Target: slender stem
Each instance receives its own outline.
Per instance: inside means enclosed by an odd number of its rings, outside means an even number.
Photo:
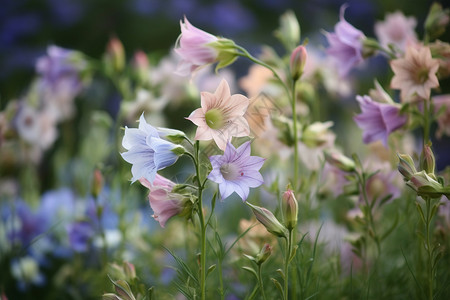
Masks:
[[[202,206],[202,195],[204,186],[201,181],[200,177],[199,154],[199,141],[196,141],[195,148],[195,154],[194,163],[195,161],[196,174],[198,185],[198,214],[200,222],[201,238],[201,250],[200,257],[201,261],[200,271],[201,279],[200,277],[201,291],[201,299],[204,300],[206,299],[206,228],[205,223]]]
[[[433,217],[431,214],[431,200],[432,199],[429,198],[425,199],[426,205],[426,221],[425,225],[426,235],[426,245],[428,257],[427,273],[428,277],[428,299],[432,300],[433,298],[433,284],[434,286],[433,280],[434,282],[433,273],[433,261],[430,237],[430,227],[431,221]]]
[[[261,293],[263,300],[266,300],[266,296],[265,294],[263,282],[262,277],[262,263],[260,264],[258,264],[258,277],[259,287],[261,291]]]
[[[292,251],[292,244],[293,232],[290,228],[288,237],[286,240],[286,253],[284,269],[284,277],[285,275],[284,282],[284,299],[286,300],[290,299],[288,297],[288,293],[289,273],[289,266],[290,258]]]
[[[293,129],[294,149],[294,177],[293,188],[294,192],[297,192],[298,176],[298,137],[297,122],[296,101],[296,81],[298,80],[293,80],[292,83],[292,93],[291,97],[293,125]]]
[[[367,208],[369,227],[373,235],[372,237],[374,240],[376,244],[377,248],[377,255],[379,258],[379,256],[381,252],[381,248],[379,240],[374,223],[372,212],[372,208],[370,204],[368,199],[366,187],[367,183],[366,177],[363,170],[362,169],[362,174],[357,173],[357,174],[362,192],[364,201]]]
[[[98,222],[99,230],[102,241],[102,263],[105,267],[108,261],[107,252],[107,242],[105,233],[102,222],[103,209],[100,204],[97,196],[94,196],[94,200],[96,208],[96,214]]]
[[[260,65],[268,69],[272,72],[274,76],[283,86],[287,93],[288,96],[290,92],[288,88],[284,82],[275,70],[274,68],[253,56],[244,48],[238,45],[236,45],[235,48],[239,50],[243,53],[239,53],[238,51],[237,55],[248,58],[249,59],[255,63]]]
[[[219,281],[220,287],[219,289],[221,297],[221,300],[223,300],[225,299],[224,294],[225,296],[224,289],[223,281],[222,270],[222,259],[220,259],[219,258],[218,263]]]
[[[430,125],[430,107],[429,107],[431,102],[428,100],[424,100],[424,127],[423,142],[424,146],[429,141]]]

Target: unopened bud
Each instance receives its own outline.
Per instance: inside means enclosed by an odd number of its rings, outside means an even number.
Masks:
[[[174,129],[158,127],[157,130],[160,137],[165,139],[173,143],[178,144],[182,143],[184,140],[188,140],[186,134],[182,131]]]
[[[98,197],[102,190],[104,182],[104,179],[102,174],[100,170],[96,169],[94,172],[93,177],[91,193],[95,198]]]
[[[403,175],[405,181],[407,181],[411,179],[411,178],[417,171],[415,167],[414,162],[410,156],[406,154],[401,154],[397,153],[399,160],[398,168],[399,172]]]
[[[426,144],[425,146],[424,144],[423,150],[420,157],[420,164],[421,170],[423,170],[430,175],[431,174],[435,175],[434,174],[435,170],[435,158],[431,148],[430,144]]]
[[[140,51],[135,52],[133,60],[133,65],[136,76],[138,80],[142,83],[148,81],[149,73],[149,63],[147,55],[143,51],[139,50]]]
[[[352,172],[356,170],[356,166],[354,161],[351,159],[338,152],[332,151],[334,152],[328,151],[324,151],[324,155],[327,162],[333,166],[336,167],[342,171],[348,172]]]
[[[112,64],[112,67],[114,71],[121,71],[124,69],[125,63],[125,53],[123,45],[120,40],[116,37],[112,37],[108,43],[107,48],[107,62]]]
[[[275,36],[281,41],[286,49],[290,50],[294,48],[298,44],[300,40],[300,27],[297,19],[293,11],[288,11],[282,15],[280,19],[280,25],[279,29],[275,32]]]
[[[265,208],[253,205],[248,202],[246,202],[251,208],[255,216],[258,220],[267,230],[269,232],[276,236],[281,237],[285,237],[285,239],[288,235],[288,231],[286,227],[281,224],[273,214],[273,213],[268,210]]]
[[[256,264],[260,265],[261,264],[265,262],[270,256],[272,253],[272,246],[271,248],[270,244],[266,243],[262,248],[258,255],[256,256],[255,260]]]
[[[443,9],[442,5],[436,2],[432,4],[432,5],[425,21],[425,30],[431,39],[432,41],[444,33],[446,27],[450,21],[450,9]]]
[[[290,72],[291,76],[295,81],[299,79],[302,75],[307,58],[307,52],[305,47],[303,46],[298,46],[298,47],[294,49],[291,55],[290,60]]]
[[[135,267],[132,263],[127,262],[123,262],[123,268],[125,275],[127,279],[127,280],[131,280],[135,278],[136,278],[136,274]]]
[[[293,190],[288,189],[288,190],[283,193],[282,200],[282,207],[285,220],[285,226],[290,230],[291,230],[295,227],[297,223],[298,209],[298,203],[295,197]]]

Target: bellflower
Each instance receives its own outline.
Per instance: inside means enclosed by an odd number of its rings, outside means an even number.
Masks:
[[[353,67],[357,65],[363,61],[363,42],[366,38],[362,31],[355,28],[344,19],[344,13],[347,6],[342,6],[340,12],[340,21],[335,26],[335,32],[326,34],[329,45],[327,52],[330,56],[334,58],[338,64],[339,69],[338,71],[340,76],[343,77],[347,75]]]
[[[180,20],[181,34],[178,41],[178,46],[174,51],[181,57],[181,61],[178,66],[176,72],[178,75],[187,76],[201,66],[215,62],[218,57],[218,52],[212,47],[207,45],[218,40],[218,38],[194,26],[184,17],[184,23]]]
[[[164,177],[157,174],[153,183],[152,184],[144,178],[140,179],[141,184],[148,188],[150,190],[149,197],[148,195],[150,206],[155,213],[151,216],[160,223],[161,227],[165,227],[166,222],[172,217],[179,214],[183,211],[183,196],[179,194],[172,193],[173,188],[175,187],[175,183],[171,181]]]
[[[417,48],[411,46],[406,49],[405,57],[397,59],[391,61],[391,67],[395,75],[392,79],[391,86],[394,89],[400,89],[402,101],[407,101],[416,94],[423,99],[428,100],[430,97],[430,92],[431,88],[439,87],[439,82],[436,76],[439,66],[439,62],[437,59],[433,59],[429,47],[422,46]]]
[[[157,130],[152,126],[146,122],[143,114],[142,114],[139,121],[139,128],[131,128],[125,127],[125,134],[122,143],[123,147],[128,151],[121,154],[125,161],[129,162],[133,165],[131,171],[133,176],[132,178],[132,182],[144,178],[152,183],[158,170],[163,169],[175,163],[178,158],[178,155],[184,153],[184,148],[162,139],[160,137]]]
[[[213,169],[207,178],[219,184],[219,188],[222,200],[226,198],[235,191],[244,202],[247,199],[250,187],[254,188],[259,186],[264,183],[262,176],[259,171],[263,164],[265,159],[255,156],[250,156],[250,142],[246,142],[236,149],[230,142],[228,142],[224,154],[220,155],[211,156],[210,159]]]
[[[375,102],[368,96],[357,96],[357,102],[358,100],[362,113],[354,117],[354,119],[357,124],[363,131],[363,139],[364,143],[370,143],[378,140],[382,141],[385,147],[387,147],[388,138],[389,134],[403,126],[407,120],[406,116],[401,116],[399,107],[393,104]]]
[[[387,48],[390,44],[395,46],[398,50],[404,51],[408,42],[417,42],[416,34],[414,30],[417,24],[416,18],[412,17],[406,17],[402,12],[398,11],[394,13],[387,14],[385,20],[381,22],[376,22],[375,27],[375,32],[380,42],[381,46]]]
[[[197,140],[209,140],[213,139],[217,145],[221,150],[225,150],[226,144],[232,136],[241,137],[249,135],[250,131],[248,123],[244,116],[249,104],[249,98],[239,94],[231,95],[228,83],[223,79],[213,95],[208,92],[201,92],[201,107],[192,112],[187,119],[191,121],[198,126],[195,138]]]

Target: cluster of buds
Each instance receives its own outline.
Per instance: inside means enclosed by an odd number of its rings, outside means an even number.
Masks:
[[[450,194],[450,186],[444,186],[443,181],[441,178],[436,177],[435,172],[435,160],[434,155],[429,144],[426,144],[423,149],[420,160],[421,171],[417,171],[413,160],[408,154],[398,154],[399,159],[398,170],[403,176],[405,183],[417,193],[417,195],[426,198],[438,198],[444,195],[449,198]]]

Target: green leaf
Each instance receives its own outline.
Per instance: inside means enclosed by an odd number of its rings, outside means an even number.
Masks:
[[[206,276],[207,278],[209,274],[213,272],[216,268],[216,264],[214,264],[210,266],[207,271]]]
[[[416,207],[422,220],[423,224],[427,224],[426,223],[423,211],[421,206],[420,203],[416,202]]]
[[[284,299],[284,292],[282,287],[280,283],[274,278],[270,278],[270,279],[274,284],[275,286],[278,290],[280,294],[282,299]]]
[[[257,280],[258,278],[258,276],[256,272],[253,268],[244,266],[244,267],[241,268],[243,269],[250,273],[254,275]]]

